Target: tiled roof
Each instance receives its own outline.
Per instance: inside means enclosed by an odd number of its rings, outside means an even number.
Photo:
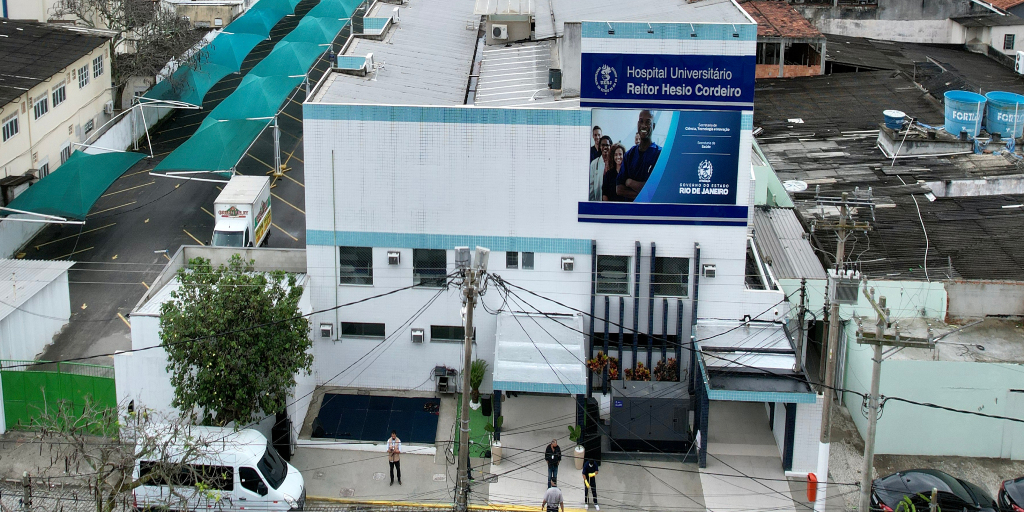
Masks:
[[[989,3],[994,6],[1001,9],[1006,10],[1015,7],[1019,5],[1024,4],[1024,0],[991,0]]]
[[[815,38],[823,38],[822,34],[794,8],[786,2],[778,1],[749,1],[740,5],[749,15],[755,19],[758,25],[758,37]]]
[[[0,61],[3,65],[0,69],[0,105],[4,105],[16,99],[34,86],[47,80],[106,42],[108,38],[83,31],[32,21],[19,21],[2,19],[0,23]]]

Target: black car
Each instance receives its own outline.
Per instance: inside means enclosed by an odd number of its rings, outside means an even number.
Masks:
[[[1003,482],[1000,487],[998,495],[998,501],[1000,509],[1004,512],[1024,512],[1024,476],[1013,480],[1008,480]]]
[[[998,508],[996,503],[987,491],[972,483],[956,478],[941,471],[928,469],[918,469],[898,472],[876,480],[872,483],[871,506],[872,510],[884,512],[911,512],[906,505],[900,505],[906,496],[910,498],[917,512],[927,511],[932,488],[938,489],[938,504],[942,512],[958,512],[969,511],[996,512]]]

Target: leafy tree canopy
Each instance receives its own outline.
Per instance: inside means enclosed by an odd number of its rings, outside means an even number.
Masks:
[[[177,272],[181,285],[161,307],[161,342],[169,357],[168,369],[176,393],[172,404],[184,412],[199,410],[205,424],[226,425],[231,422],[244,423],[261,419],[263,414],[275,413],[284,409],[297,372],[310,372],[313,357],[308,351],[312,344],[309,334],[309,323],[297,307],[303,289],[297,285],[295,275],[282,272],[256,272],[251,261],[245,261],[236,253],[227,264],[214,268],[208,259],[195,258]]]

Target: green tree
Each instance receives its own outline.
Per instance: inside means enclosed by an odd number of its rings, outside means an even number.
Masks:
[[[297,309],[302,290],[297,284],[295,275],[282,272],[256,272],[251,261],[245,261],[236,253],[227,264],[215,268],[208,259],[194,258],[176,274],[181,285],[161,307],[161,342],[168,355],[168,368],[175,391],[173,405],[183,412],[198,410],[205,424],[220,425],[249,422],[284,409],[297,372],[310,373],[313,356],[308,351],[312,344],[309,334],[309,322]]]

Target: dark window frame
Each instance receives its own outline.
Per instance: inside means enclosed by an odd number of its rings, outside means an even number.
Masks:
[[[654,272],[651,276],[652,287],[654,291],[653,295],[657,297],[677,297],[684,298],[688,297],[688,293],[690,262],[690,258],[678,257],[657,257],[656,255]],[[664,267],[664,264],[671,262],[682,262],[683,273],[667,272]],[[673,287],[677,287],[682,293],[671,293]]]
[[[430,342],[456,343],[460,343],[464,342],[465,336],[465,326],[436,325],[430,325]],[[476,329],[474,328],[473,342],[476,343]]]
[[[413,282],[414,286],[430,288],[442,288],[447,280],[447,251],[442,249],[413,249]],[[444,261],[444,266],[439,268],[439,256],[443,255]],[[428,262],[428,260],[436,260],[432,262]]]
[[[373,252],[371,247],[339,246],[338,249],[339,273],[339,284],[346,285],[373,286]],[[345,270],[346,266],[351,267],[350,271]],[[351,250],[350,254],[346,255],[346,250]],[[354,264],[346,265],[347,262],[351,262]]]
[[[341,324],[341,337],[376,338],[382,338],[386,337],[386,324],[373,322],[349,322],[343,321]]]
[[[1003,50],[1013,50],[1015,45],[1015,34],[1004,34]]]
[[[597,255],[597,270],[596,293],[601,295],[630,296],[631,264],[632,256],[610,255]],[[613,275],[621,271],[616,268],[608,268],[611,267],[617,267],[621,265],[624,260],[624,271],[620,272],[624,275],[624,280]]]
[[[520,259],[521,261],[521,268],[525,270],[533,270],[535,267],[535,252],[523,252]]]
[[[515,251],[506,251],[506,269],[519,269],[519,253]]]

